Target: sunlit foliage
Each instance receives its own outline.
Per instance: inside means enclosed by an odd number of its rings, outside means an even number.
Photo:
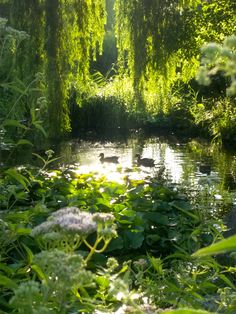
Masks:
[[[231,1],[203,1],[199,0],[193,1],[158,1],[154,0],[146,1],[138,1],[128,0],[128,1],[116,0],[116,31],[119,53],[119,60],[120,70],[122,74],[128,71],[133,84],[138,109],[143,109],[143,103],[146,102],[152,112],[165,111],[179,99],[171,95],[171,88],[174,84],[177,85],[181,82],[187,83],[194,76],[199,63],[198,58],[201,45],[206,41],[214,39],[220,41],[223,36],[232,32],[234,20],[234,6]]]
[[[51,136],[58,136],[66,132],[70,131],[70,127],[68,101],[69,94],[72,87],[81,88],[81,86],[85,87],[88,80],[90,60],[96,57],[97,48],[100,54],[101,53],[104,30],[104,26],[106,19],[105,1],[77,0],[66,1],[62,0],[40,0],[36,1],[26,0],[21,1],[17,0],[9,0],[10,10],[11,14],[10,23],[16,27],[25,31],[29,34],[30,39],[21,52],[19,56],[18,65],[21,75],[25,79],[30,80],[35,73],[39,71],[44,73],[47,84],[48,106],[49,119],[47,124],[50,131]]]
[[[59,137],[71,131],[71,124],[78,127],[79,119],[72,116],[79,113],[74,109],[87,103],[84,99],[89,98],[92,103],[102,103],[107,102],[109,106],[125,106],[128,114],[133,113],[137,114],[137,121],[141,115],[145,120],[151,119],[155,120],[157,114],[165,114],[175,110],[175,106],[181,104],[181,109],[187,110],[182,95],[188,85],[195,76],[199,64],[201,47],[205,42],[214,41],[221,44],[225,36],[231,35],[235,29],[235,3],[229,0],[216,1],[210,0],[172,0],[164,1],[150,0],[146,1],[122,0],[111,1],[105,0],[72,0],[68,1],[62,0],[8,0],[0,5],[11,26],[26,32],[31,39],[23,42],[15,58],[12,74],[14,78],[18,78],[27,86],[35,77],[35,73],[40,72],[44,78],[45,85],[40,81],[35,89],[33,97],[23,98],[27,105],[22,107],[21,116],[29,116],[30,108],[37,108],[33,103],[37,97],[43,97],[47,101],[41,116],[45,127],[52,137]],[[109,64],[100,60],[100,66],[99,71],[104,74],[103,86],[99,85],[98,77],[94,71],[92,60],[96,59],[98,55],[103,53],[103,49],[113,51],[111,68],[110,73],[106,74]],[[109,33],[106,37],[106,44],[103,45],[107,12],[106,3],[110,14],[106,28]],[[116,39],[113,35],[113,25],[115,25]],[[117,65],[114,61],[118,50]],[[110,54],[106,51],[104,59]],[[115,3],[114,12],[111,7]],[[115,13],[115,21],[111,17]]]

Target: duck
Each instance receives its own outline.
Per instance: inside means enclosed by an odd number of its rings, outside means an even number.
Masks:
[[[200,173],[210,175],[211,171],[211,165],[205,164],[200,164],[199,167],[199,171]]]
[[[150,158],[141,158],[140,154],[136,154],[135,156],[137,159],[137,165],[140,166],[149,167],[153,167],[155,166],[155,162],[154,159]]]
[[[100,156],[100,162],[103,163],[105,162],[110,163],[119,163],[118,159],[120,158],[117,156],[112,156],[104,157],[104,153],[100,153],[99,158]]]

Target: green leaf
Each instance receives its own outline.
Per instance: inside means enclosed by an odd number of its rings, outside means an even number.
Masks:
[[[21,124],[18,120],[8,119],[4,121],[3,124],[5,126],[12,126],[21,128],[26,129],[28,128],[23,124]]]
[[[188,309],[176,309],[174,310],[168,310],[161,313],[166,314],[215,314],[212,312],[204,311],[204,310]]]
[[[31,233],[31,229],[27,228],[24,228],[20,227],[22,228],[17,228],[16,231],[17,234],[20,235],[29,235]]]
[[[192,255],[194,256],[203,256],[217,254],[223,253],[231,251],[236,250],[236,235],[235,235],[220,241],[207,247],[201,249],[197,251]]]
[[[0,270],[4,272],[6,274],[12,275],[14,272],[12,269],[5,264],[4,263],[0,263]]]
[[[12,289],[12,290],[17,288],[17,284],[12,280],[9,278],[5,276],[0,274],[0,285],[10,289]]]
[[[161,237],[157,234],[151,234],[146,236],[146,241],[148,245],[152,245],[161,239]]]
[[[17,181],[28,191],[29,191],[28,187],[27,186],[29,183],[28,179],[24,176],[19,173],[15,168],[11,168],[5,171],[5,173],[9,175],[11,177]]]
[[[16,144],[17,145],[28,145],[33,146],[32,142],[31,142],[28,140],[24,139],[20,139]]]
[[[108,288],[110,283],[108,279],[109,278],[107,278],[103,276],[97,276],[96,278],[96,282],[98,283],[100,287],[107,288]]]
[[[31,153],[39,159],[42,160],[45,165],[46,161],[46,160],[38,154],[36,153]]]
[[[163,269],[163,263],[161,259],[160,258],[156,258],[152,256],[149,256],[149,259],[151,263],[153,268],[156,270],[157,274],[161,276],[162,275],[164,274]]]
[[[38,265],[35,264],[31,266],[31,269],[35,271],[41,281],[43,281],[47,282],[47,279],[44,273]]]
[[[119,238],[112,239],[110,243],[109,244],[109,245],[106,250],[106,252],[110,252],[116,250],[123,249],[124,245],[123,240],[121,237],[117,237]]]
[[[221,274],[220,273],[219,278],[220,278],[230,287],[235,290],[236,290],[236,287],[235,286],[225,275]]]
[[[42,126],[38,121],[34,122],[33,125],[34,125],[36,129],[40,130],[42,134],[46,137],[47,137],[47,134],[45,130]]]
[[[33,260],[33,255],[34,257],[33,253],[28,246],[26,246],[23,242],[22,245],[24,248],[27,254],[28,263],[31,264],[32,264]]]
[[[147,212],[149,213],[145,213],[143,217],[151,221],[152,222],[162,225],[168,225],[169,222],[168,217],[156,212]]]
[[[130,247],[134,249],[140,248],[142,244],[144,239],[144,236],[142,232],[133,232],[125,230],[127,231],[124,232],[125,236],[124,242],[125,242],[128,248],[130,248]]]
[[[199,220],[198,216],[197,216],[189,211],[183,208],[185,206],[182,206],[186,203],[180,202],[174,202],[176,201],[172,202],[172,206],[180,211],[184,213],[190,217],[197,221]]]

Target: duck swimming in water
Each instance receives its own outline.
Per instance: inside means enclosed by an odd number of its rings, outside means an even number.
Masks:
[[[153,167],[155,166],[155,162],[154,159],[150,158],[141,158],[140,154],[136,154],[135,156],[137,159],[137,165],[140,166],[149,167]]]
[[[199,164],[199,171],[200,173],[210,175],[211,171],[211,166],[208,164]]]
[[[119,163],[118,158],[120,157],[116,156],[112,156],[104,157],[104,153],[100,153],[99,158],[100,156],[100,162],[103,163],[105,162],[110,163]]]

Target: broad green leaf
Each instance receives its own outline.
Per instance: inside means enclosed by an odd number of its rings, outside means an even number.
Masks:
[[[169,224],[169,220],[168,217],[156,212],[148,212],[143,215],[143,218],[145,218],[151,221],[152,222],[162,225],[167,225]]]
[[[138,249],[137,248],[141,247],[142,244],[144,239],[144,236],[142,232],[133,232],[126,230],[124,233],[125,236],[124,241],[128,248]]]
[[[148,245],[153,245],[153,244],[161,239],[160,235],[156,234],[151,234],[146,236],[146,240]]]
[[[7,175],[8,174],[11,177],[17,181],[28,191],[29,191],[27,186],[29,183],[28,179],[24,176],[19,173],[15,168],[11,168],[5,171]]]
[[[12,290],[17,288],[17,285],[14,281],[9,278],[5,276],[0,274],[0,286],[3,286],[7,288],[12,289]]]
[[[23,124],[21,124],[18,120],[8,119],[4,121],[3,124],[5,126],[12,126],[21,128],[26,129],[28,128]]]
[[[109,244],[109,245],[106,250],[106,252],[110,252],[116,250],[123,249],[124,245],[123,240],[121,237],[117,237],[119,238],[112,239],[110,243]]]
[[[28,145],[33,146],[32,142],[31,142],[28,140],[24,139],[20,139],[16,144],[17,145]]]
[[[236,235],[235,235],[220,241],[207,247],[201,249],[197,251],[192,255],[194,256],[203,256],[217,254],[223,253],[231,251],[236,250]]]

